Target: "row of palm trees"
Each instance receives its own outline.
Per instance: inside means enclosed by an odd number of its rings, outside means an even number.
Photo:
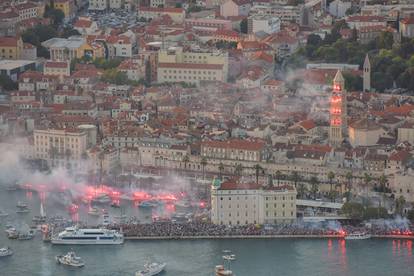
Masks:
[[[287,176],[278,170],[271,177],[277,181],[277,185],[280,185],[280,181],[283,179],[288,179],[293,182],[294,186],[298,192],[298,197],[303,197],[307,191],[307,186],[303,183],[307,181],[310,185],[310,194],[315,198],[317,193],[319,190],[320,180],[315,176],[310,177],[308,180],[304,179],[297,171],[293,171],[290,176]],[[330,186],[329,195],[332,201],[336,198],[338,187],[340,190],[340,196],[344,193],[342,189],[343,185],[335,180],[336,176],[334,172],[330,171],[327,176],[328,182]],[[345,190],[349,198],[352,188],[352,182],[355,177],[350,170],[345,174]],[[381,175],[377,180],[379,184],[379,191],[383,193],[385,192],[388,181],[387,177],[385,175]],[[255,173],[256,183],[258,183],[260,175],[265,175],[265,170],[258,164],[257,164],[252,168]],[[241,163],[234,164],[233,174],[238,176],[242,175],[245,168]],[[369,184],[374,180],[372,176],[367,173],[366,172],[362,178],[366,188],[366,193],[368,191]],[[200,162],[204,179],[205,176],[205,169],[208,163],[206,157],[202,157]],[[222,178],[225,167],[221,161],[218,166],[219,173],[219,177]],[[187,168],[187,164],[190,160],[188,154],[183,157],[184,168]],[[365,197],[369,197],[367,193]]]

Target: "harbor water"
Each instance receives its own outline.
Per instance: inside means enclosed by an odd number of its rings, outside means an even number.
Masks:
[[[39,275],[45,276],[66,275],[108,276],[117,275],[132,275],[143,266],[148,259],[167,263],[166,271],[161,275],[170,276],[214,276],[214,266],[222,263],[223,250],[231,250],[237,259],[227,265],[238,276],[247,276],[258,275],[262,276],[317,275],[385,275],[414,275],[413,240],[389,240],[374,239],[358,241],[350,241],[331,239],[276,239],[270,240],[256,239],[201,240],[127,241],[122,245],[100,246],[61,246],[43,242],[39,234],[35,239],[26,241],[8,240],[4,231],[6,224],[23,224],[23,220],[29,224],[32,216],[39,214],[39,201],[34,196],[31,200],[19,192],[11,193],[1,192],[0,197],[0,208],[9,213],[9,217],[0,219],[0,247],[9,246],[13,249],[15,255],[0,259],[0,275],[14,276]],[[65,253],[71,249],[85,261],[85,267],[79,269],[71,268],[56,264],[55,256]],[[19,199],[27,201],[32,210],[30,214],[15,214],[15,204]],[[52,209],[54,213],[68,216],[65,209],[49,200],[46,204],[46,212],[50,214]],[[144,219],[148,216],[145,213],[131,207],[126,213],[129,217],[133,215]],[[111,213],[120,210],[110,209]],[[81,219],[86,217],[80,214]]]

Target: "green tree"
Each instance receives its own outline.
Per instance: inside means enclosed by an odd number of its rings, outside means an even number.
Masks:
[[[247,18],[245,18],[241,20],[240,25],[240,29],[241,33],[247,34],[248,30],[248,22]]]
[[[60,36],[64,38],[67,38],[73,36],[79,36],[81,35],[77,30],[72,28],[73,27],[67,27],[63,29],[62,32]]]
[[[187,164],[188,164],[190,160],[188,155],[186,153],[185,157],[184,155],[182,161],[184,164],[184,169],[187,169]]]
[[[313,197],[313,199],[316,199],[316,195],[319,190],[319,181],[317,177],[316,176],[312,176],[310,179],[310,184],[311,186],[310,191]]]
[[[256,178],[256,184],[258,184],[259,177],[261,172],[262,172],[263,169],[262,168],[259,164],[256,164],[254,167]]]
[[[335,178],[335,174],[331,171],[329,171],[327,176],[329,184],[330,184],[330,192],[332,192],[333,188],[333,179]]]
[[[65,16],[62,10],[54,8],[52,4],[51,6],[46,5],[44,15],[45,18],[50,18],[55,26],[62,24],[63,20],[65,17]]]
[[[406,201],[404,197],[404,196],[401,195],[401,196],[396,199],[395,202],[395,213],[402,216],[403,214],[403,212]]]
[[[242,174],[243,167],[242,164],[239,163],[235,165],[234,173],[238,176],[241,176]]]
[[[152,73],[151,64],[149,60],[148,59],[145,63],[145,82],[147,86],[150,86],[152,81]]]
[[[290,178],[292,182],[293,180],[294,184],[294,187],[297,188],[297,184],[301,179],[301,178],[298,172],[297,171],[293,171]]]
[[[349,201],[351,197],[352,185],[353,176],[352,171],[348,171],[345,176],[346,180],[347,180],[346,185],[347,197],[347,201]]]
[[[365,185],[365,194],[364,203],[366,207],[368,204],[368,194],[370,182],[372,181],[372,176],[367,173],[365,173],[363,178]]]
[[[0,74],[0,87],[6,91],[16,90],[18,86],[17,87],[17,83],[12,80],[9,76],[4,74]]]
[[[221,180],[222,178],[222,177],[224,170],[224,164],[221,162],[220,162],[218,167],[219,171],[219,176]]]
[[[207,160],[206,157],[202,157],[201,162],[200,161],[202,169],[203,179],[205,179],[205,168],[207,164]]]
[[[353,202],[347,202],[345,203],[344,203],[341,209],[341,213],[352,219],[356,219],[361,220],[364,218],[365,210],[362,204]]]
[[[275,177],[277,181],[277,185],[279,186],[280,184],[280,180],[282,176],[282,174],[278,169],[275,173]]]
[[[298,185],[297,193],[297,197],[300,198],[304,198],[305,194],[307,190],[307,189],[304,183],[302,182],[301,181]]]

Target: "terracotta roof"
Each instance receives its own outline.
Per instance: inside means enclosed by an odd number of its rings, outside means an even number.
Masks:
[[[221,70],[223,67],[223,65],[217,64],[204,64],[186,63],[159,63],[158,66],[158,68],[176,68],[191,69],[195,69],[214,70]]]
[[[15,37],[0,37],[0,47],[17,47],[17,43],[18,39]]]
[[[231,148],[235,149],[246,150],[259,151],[263,149],[265,145],[265,143],[261,141],[253,141],[243,140],[231,139],[233,140],[221,141],[206,141],[202,142],[202,146],[221,148]]]
[[[354,15],[356,16],[352,16],[348,17],[346,21],[349,22],[385,22],[385,18],[381,16],[372,16]]]
[[[92,23],[92,21],[87,19],[79,19],[74,25],[74,27],[81,28],[87,28],[91,27]]]
[[[180,8],[172,8],[168,7],[164,8],[146,7],[140,6],[142,7],[138,7],[139,12],[140,11],[155,12],[173,13],[183,13],[184,11],[184,9]]]
[[[411,157],[411,154],[408,152],[403,150],[394,153],[390,155],[389,159],[390,161],[405,162]]]
[[[45,67],[62,68],[66,68],[68,67],[68,63],[64,61],[59,62],[57,61],[48,61],[45,63]]]
[[[414,18],[413,16],[411,17],[405,18],[400,21],[402,24],[414,24]]]
[[[316,126],[315,122],[311,119],[307,120],[304,121],[300,122],[299,121],[299,125],[303,127],[304,129],[309,130],[315,128]]]
[[[261,185],[254,182],[245,183],[241,183],[238,181],[233,180],[229,180],[221,183],[219,190],[256,190],[261,189]]]

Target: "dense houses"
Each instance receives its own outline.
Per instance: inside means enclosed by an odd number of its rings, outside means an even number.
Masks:
[[[378,179],[384,174],[389,197],[403,196],[407,202],[414,202],[414,178],[412,156],[414,152],[414,97],[389,93],[376,93],[371,84],[371,60],[368,52],[364,64],[326,63],[310,63],[285,75],[279,74],[286,61],[306,44],[310,35],[319,36],[321,40],[330,35],[337,21],[342,20],[349,27],[338,30],[339,36],[368,44],[386,32],[399,40],[414,37],[414,12],[403,5],[365,5],[355,12],[349,10],[350,2],[335,0],[327,8],[325,1],[307,1],[303,4],[292,1],[249,1],[245,0],[197,1],[196,7],[174,1],[119,1],[90,0],[88,8],[81,5],[82,1],[54,0],[54,8],[63,11],[65,28],[72,30],[68,36],[58,35],[33,44],[27,43],[21,31],[51,20],[43,17],[48,1],[21,0],[8,6],[0,0],[0,74],[9,77],[12,85],[2,83],[0,102],[0,142],[13,143],[24,158],[39,160],[48,168],[63,167],[81,174],[103,172],[110,175],[113,171],[147,169],[157,173],[173,171],[215,181],[211,191],[212,221],[218,224],[287,223],[295,219],[297,194],[310,193],[317,183],[314,199],[349,189],[361,195],[365,188],[377,189]],[[361,79],[361,88],[348,91],[345,84],[346,78]],[[391,19],[398,20],[397,24],[388,24]]]

